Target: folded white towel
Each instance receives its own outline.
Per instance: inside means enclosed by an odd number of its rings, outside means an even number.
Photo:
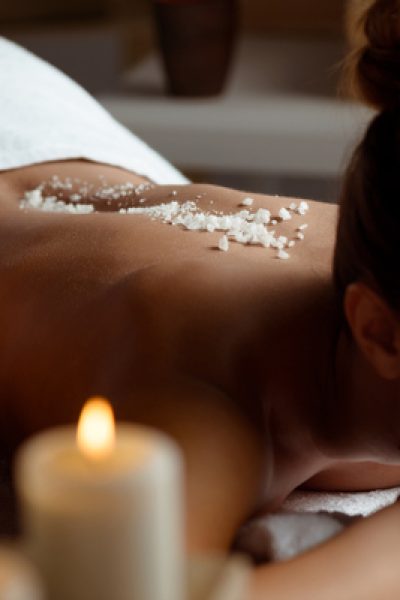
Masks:
[[[237,539],[236,547],[252,555],[257,562],[289,559],[337,534],[345,527],[356,519],[370,515],[396,502],[400,495],[400,486],[392,489],[352,493],[337,493],[296,491],[290,495],[279,512],[254,519],[242,528]]]
[[[0,36],[0,171],[48,161],[82,158],[123,168],[149,178],[157,184],[183,184],[189,181],[162,157],[111,117],[86,91],[68,77],[49,64],[8,40]]]

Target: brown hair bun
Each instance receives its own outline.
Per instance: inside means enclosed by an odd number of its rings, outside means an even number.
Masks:
[[[356,23],[354,23],[350,34],[354,39],[354,48],[347,62],[347,74],[348,84],[353,95],[381,110],[400,106],[400,0],[377,0],[368,3],[365,11],[366,2],[359,2],[360,14]],[[356,30],[359,26],[363,34]]]

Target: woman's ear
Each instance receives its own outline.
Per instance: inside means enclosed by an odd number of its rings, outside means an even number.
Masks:
[[[357,282],[347,286],[344,301],[344,311],[354,339],[360,350],[381,377],[390,380],[400,378],[400,322],[398,318],[377,293],[363,283]]]

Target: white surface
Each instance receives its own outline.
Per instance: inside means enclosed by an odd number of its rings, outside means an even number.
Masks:
[[[157,183],[172,184],[186,182],[185,178],[160,156],[139,139],[119,124],[81,87],[55,68],[22,48],[0,36],[0,170],[16,168],[31,164],[71,158],[83,158],[120,167],[146,176]]]
[[[115,117],[180,167],[218,171],[251,171],[310,176],[337,176],[345,165],[351,149],[371,116],[370,112],[356,105],[335,98],[339,63],[344,53],[338,41],[294,39],[288,40],[255,37],[243,39],[239,45],[229,84],[223,96],[205,99],[178,99],[163,95],[163,79],[162,70],[157,56],[151,56],[127,75],[126,83],[128,91],[124,94],[101,96],[100,101]]]

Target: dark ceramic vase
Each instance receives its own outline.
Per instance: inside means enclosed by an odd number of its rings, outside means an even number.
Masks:
[[[223,90],[232,57],[237,27],[237,0],[153,0],[158,39],[166,75],[167,91],[171,94],[181,96],[207,96],[219,94]]]

